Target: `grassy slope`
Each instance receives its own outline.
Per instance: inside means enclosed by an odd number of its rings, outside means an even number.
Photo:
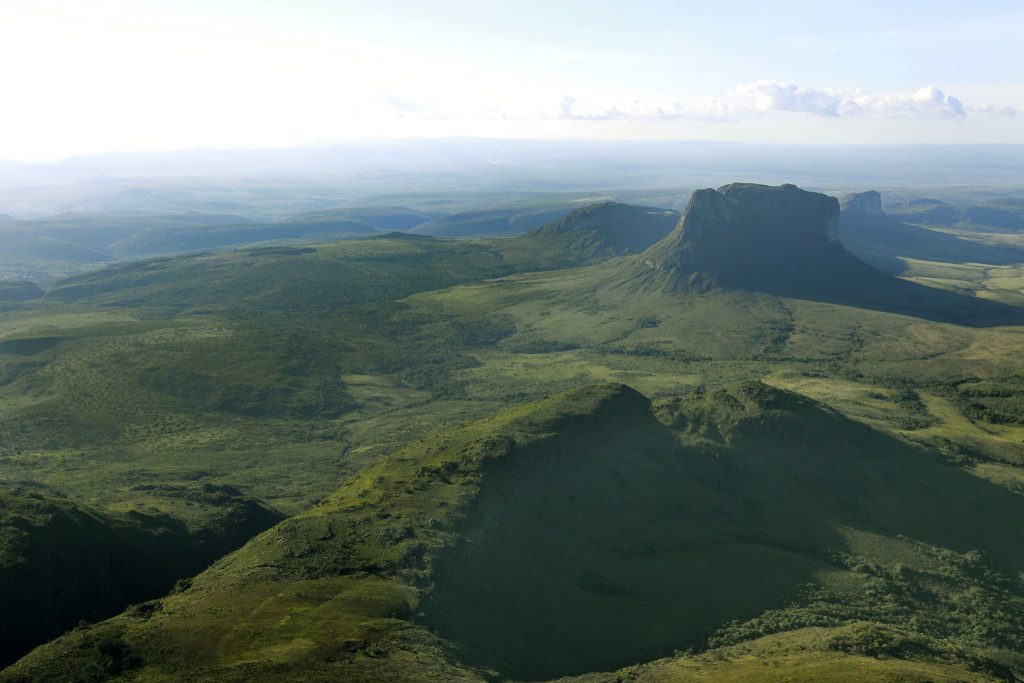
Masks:
[[[516,330],[495,347],[476,352],[483,365],[460,372],[476,395],[511,396],[541,375],[560,383],[579,375],[586,379],[614,379],[629,382],[652,394],[672,391],[681,385],[765,376],[771,373],[854,380],[868,387],[929,386],[944,392],[954,391],[965,378],[1006,380],[1004,389],[1013,393],[1014,377],[1023,366],[1015,357],[1022,341],[1021,328],[1012,326],[970,328],[908,316],[795,298],[722,290],[703,295],[685,295],[661,291],[631,291],[607,284],[615,279],[612,264],[557,272],[514,276],[503,280],[415,295],[410,300],[422,306],[438,306],[450,316],[489,314],[510,319]],[[890,401],[887,410],[904,417],[912,406],[901,409]]]
[[[297,242],[326,241],[363,237],[374,234],[377,230],[371,224],[358,220],[341,218],[334,220],[289,221],[269,224],[247,223],[239,225],[205,226],[184,228],[156,229],[141,231],[110,244],[107,251],[114,257],[120,259],[212,249],[230,246],[279,241]]]
[[[0,259],[0,275],[35,279],[49,283],[69,274],[98,266],[116,259],[107,249],[113,243],[149,229],[171,231],[218,230],[220,225],[227,223],[239,223],[246,220],[236,215],[190,213],[160,214],[131,211],[103,213],[65,213],[42,219],[13,221],[0,225],[0,239],[4,246]]]
[[[572,211],[560,219],[517,238],[508,240],[499,246],[505,259],[525,270],[564,268],[603,261],[624,254],[641,252],[667,235],[679,220],[679,212],[608,202],[604,202]]]
[[[70,299],[96,297],[88,303],[62,303],[53,298],[4,315],[0,345],[0,452],[4,481],[40,480],[103,514],[144,513],[162,515],[193,535],[214,524],[223,512],[190,497],[197,485],[233,486],[289,515],[304,509],[332,490],[353,466],[345,454],[358,448],[357,458],[368,458],[388,448],[408,429],[423,429],[424,416],[388,415],[397,407],[421,404],[431,395],[415,386],[430,382],[435,363],[469,364],[462,352],[444,348],[449,335],[487,338],[487,326],[433,330],[438,339],[425,343],[402,336],[432,322],[410,314],[393,300],[417,289],[486,276],[505,268],[498,257],[479,247],[401,239],[304,250],[275,249],[142,264],[77,278],[52,294]],[[193,573],[230,548],[219,544],[214,554],[193,551],[174,579]],[[47,638],[82,619],[94,619],[99,612],[71,604],[72,621],[55,614]],[[113,594],[103,614],[122,609],[128,598]],[[400,349],[420,348],[419,361],[405,360]],[[54,591],[41,574],[38,596]],[[150,558],[139,556],[138,571],[146,574]],[[323,297],[307,299],[313,282]],[[250,528],[235,545],[259,530]],[[381,333],[390,335],[391,343],[381,343]],[[132,600],[148,597],[135,591]]]
[[[30,281],[18,280],[0,280],[0,302],[17,302],[26,301],[38,298],[42,296],[43,292],[36,284]]]
[[[961,680],[1021,670],[1020,637],[1024,616],[1020,579],[1024,555],[1014,540],[1024,500],[898,440],[853,422],[796,395],[749,383],[721,391],[698,392],[652,405],[621,384],[587,387],[456,430],[437,432],[366,469],[317,507],[283,522],[195,579],[187,590],[92,628],[79,630],[37,651],[4,674],[5,679],[89,680],[123,672],[132,680],[216,679],[221,680],[438,680],[475,679],[494,669],[511,676],[541,677],[609,668],[691,646],[712,648],[703,654],[656,662],[633,672],[653,679],[691,674],[694,680],[731,680],[791,665],[786,680],[817,680],[870,672],[885,680]]]
[[[290,513],[298,511],[332,489],[345,468],[340,456],[353,445],[348,433],[365,431],[364,421],[400,406],[428,400],[436,366],[473,364],[462,348],[503,329],[468,318],[459,326],[425,317],[394,301],[413,291],[504,272],[500,258],[480,246],[404,239],[379,240],[306,250],[263,250],[140,264],[71,279],[50,295],[70,300],[92,297],[88,303],[62,304],[56,301],[5,316],[0,344],[0,393],[4,398],[0,440],[7,476],[43,480],[86,497],[115,501],[133,496],[129,489],[137,482],[203,480],[240,486]],[[372,446],[372,436],[361,438],[360,448]],[[418,357],[406,358],[406,349],[419,349]]]
[[[188,227],[178,226],[140,231],[108,245],[107,251],[118,258],[135,257],[184,252],[268,242],[318,242],[364,238],[379,232],[404,231],[432,218],[431,214],[399,207],[376,208],[341,208],[302,213],[274,223],[247,223]]]
[[[137,488],[144,482],[184,483],[195,480],[234,485],[292,514],[329,492],[341,477],[438,425],[453,423],[569,386],[604,380],[627,381],[651,395],[668,396],[690,386],[764,377],[821,398],[858,419],[937,447],[977,475],[1009,488],[1020,487],[1021,437],[1013,406],[1020,396],[1020,336],[1018,327],[968,328],[824,303],[734,292],[689,297],[659,291],[625,292],[604,286],[617,264],[446,287],[502,274],[512,268],[493,247],[481,244],[388,239],[309,249],[271,249],[153,262],[74,279],[54,293],[75,303],[11,315],[4,319],[4,464],[9,476],[44,480],[107,509],[130,508],[141,503],[180,517],[192,512],[175,496],[153,497]],[[230,388],[218,395],[203,388]]]
[[[286,222],[311,223],[329,223],[340,220],[358,220],[369,224],[378,229],[385,230],[406,231],[437,216],[428,212],[397,206],[380,206],[378,207],[360,207],[334,208],[298,214],[289,218]]]
[[[517,207],[497,209],[488,209],[457,213],[432,219],[414,227],[409,231],[415,234],[449,237],[511,236],[522,234],[556,220],[568,213],[572,207],[560,205],[545,207]]]
[[[96,621],[120,611],[125,605],[167,592],[175,581],[187,578],[281,519],[280,515],[226,487],[149,487],[151,496],[179,497],[205,512],[203,522],[190,528],[183,520],[141,507],[120,513],[103,512],[77,504],[40,484],[18,483],[0,485],[0,615],[0,665],[10,664],[37,644],[61,634],[81,621]]]

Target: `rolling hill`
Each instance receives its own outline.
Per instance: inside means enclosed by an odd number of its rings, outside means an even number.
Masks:
[[[165,598],[153,587],[145,607],[47,644],[1,675],[10,680],[346,679],[616,677],[765,680],[792,670],[800,681],[872,673],[882,680],[982,680],[1020,671],[1018,557],[1009,536],[1021,514],[1021,309],[916,285],[875,270],[849,253],[837,239],[838,202],[791,186],[734,185],[697,192],[683,221],[669,212],[609,203],[585,207],[519,238],[456,240],[394,234],[327,244],[264,247],[135,261],[64,279],[42,299],[16,302],[0,322],[0,458],[6,483],[33,480],[67,496],[66,504],[116,526],[133,509],[194,533],[218,520],[217,506],[194,504],[194,492],[223,485],[289,518]],[[106,602],[106,614],[125,610],[122,595]],[[501,632],[502,619],[523,624],[517,633]]]
[[[108,245],[109,254],[118,258],[137,257],[205,250],[275,241],[303,242],[316,241],[332,241],[375,234],[377,230],[371,225],[363,221],[348,219],[319,220],[295,220],[272,224],[247,223],[239,225],[230,225],[145,230]]]
[[[194,579],[187,589],[93,627],[79,629],[32,653],[0,676],[0,680],[99,680],[119,673],[136,680],[429,680],[542,679],[641,664],[692,646],[711,652],[653,664],[695,669],[715,654],[718,680],[744,671],[755,658],[770,669],[793,657],[817,660],[816,675],[840,675],[870,664],[880,679],[915,681],[1002,676],[1021,669],[1024,596],[1015,578],[1024,567],[1015,521],[1024,517],[1024,498],[948,465],[938,454],[907,445],[797,395],[752,382],[713,391],[699,391],[654,403],[623,385],[588,386],[460,428],[432,434],[357,474],[320,505],[269,530]],[[790,632],[789,648],[771,644],[773,634]],[[729,648],[743,641],[748,649],[741,657]],[[821,680],[797,673],[789,680]]]
[[[39,643],[59,635],[80,623],[96,621],[118,612],[123,606],[168,592],[177,580],[184,580],[281,519],[281,515],[227,487],[149,488],[158,497],[184,496],[194,506],[210,509],[212,514],[202,525],[191,529],[182,520],[141,506],[115,515],[75,503],[54,490],[36,483],[0,484],[0,613],[6,616],[0,624],[0,668],[12,662]]]
[[[572,207],[557,206],[548,208],[522,207],[477,210],[457,213],[433,219],[413,227],[410,233],[440,237],[505,237],[519,235],[558,219],[570,211]]]
[[[43,295],[42,289],[34,282],[22,280],[0,280],[0,302],[22,302],[38,298]]]
[[[506,259],[527,270],[537,270],[547,268],[562,268],[597,262],[618,256],[639,253],[666,236],[678,222],[680,213],[673,211],[612,202],[602,202],[575,210],[556,221],[540,227],[524,235],[501,244],[502,253]]]
[[[379,230],[390,231],[406,231],[436,217],[436,214],[408,208],[384,206],[385,207],[357,207],[335,208],[297,214],[283,221],[287,223],[331,223],[337,221],[360,221],[368,224]]]

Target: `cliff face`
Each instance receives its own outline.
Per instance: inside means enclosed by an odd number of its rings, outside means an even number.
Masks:
[[[847,215],[868,216],[884,216],[885,214],[882,208],[881,195],[876,191],[870,190],[864,192],[846,195],[842,203],[842,212]]]
[[[643,260],[644,267],[673,274],[677,283],[689,288],[704,289],[718,285],[743,287],[805,285],[821,278],[830,279],[829,271],[840,265],[845,269],[857,260],[842,247],[838,234],[839,204],[834,197],[802,190],[794,185],[768,186],[749,184],[730,184],[716,190],[706,189],[694,192],[681,224],[666,238],[649,249]]]
[[[1020,308],[928,287],[893,277],[861,260],[839,240],[840,208],[836,198],[803,190],[793,185],[770,186],[732,183],[716,190],[707,189],[695,191],[680,224],[666,237],[623,268],[608,285],[634,293],[646,292],[699,293],[715,290],[741,290],[795,298],[831,302],[967,325],[1019,324],[1024,314]],[[842,237],[850,244],[851,224],[859,231],[868,230],[887,245],[877,262],[883,269],[894,254],[913,254],[922,243],[916,233],[904,241],[905,232],[893,229],[904,225],[882,213],[880,195],[872,191],[849,197],[842,215],[846,231]],[[943,239],[963,240],[910,225],[905,227]],[[859,253],[870,259],[875,252],[856,247]]]

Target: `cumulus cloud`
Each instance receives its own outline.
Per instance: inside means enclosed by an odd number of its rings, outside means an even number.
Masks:
[[[911,92],[875,93],[859,89],[822,88],[774,80],[761,80],[739,85],[716,98],[681,100],[638,98],[618,100],[590,99],[568,95],[555,106],[539,109],[536,103],[483,102],[465,98],[458,100],[413,99],[386,94],[378,95],[366,107],[368,116],[410,120],[482,120],[523,121],[540,119],[591,122],[606,122],[619,120],[668,121],[674,120],[727,121],[772,117],[799,116],[838,119],[861,118],[894,118],[959,121],[969,116],[1002,117],[1024,114],[1024,108],[983,104],[966,104],[932,84]]]
[[[666,102],[635,100],[621,105],[609,105],[581,102],[572,97],[565,97],[562,102],[559,111],[559,117],[576,120],[609,120],[627,118],[658,119],[669,119],[681,117],[686,114],[686,109],[681,102]]]
[[[827,116],[840,116],[839,109],[843,102],[843,98],[832,90],[815,88],[796,84],[776,81],[763,80],[738,86],[729,92],[728,100],[732,106],[732,110],[762,113],[781,112],[804,112]]]
[[[737,86],[719,98],[686,102],[635,101],[627,103],[583,103],[572,97],[566,97],[561,104],[557,118],[602,121],[622,119],[696,119],[732,120],[777,115],[798,114],[837,118],[869,117],[961,120],[970,114],[999,115],[1013,115],[1014,108],[981,104],[968,107],[958,98],[930,85],[913,92],[877,94],[857,89],[847,90],[815,87],[773,80],[761,80]]]
[[[981,104],[968,107],[968,111],[973,115],[994,116],[1015,116],[1019,111],[1024,113],[1024,107],[1016,108],[1010,106],[1004,105],[997,106],[988,104]]]
[[[864,115],[886,117],[904,117],[934,119],[941,118],[963,119],[967,113],[961,101],[952,95],[948,95],[935,86],[926,86],[911,94],[896,94],[880,95],[855,93],[843,98],[840,104],[841,115],[846,116]]]

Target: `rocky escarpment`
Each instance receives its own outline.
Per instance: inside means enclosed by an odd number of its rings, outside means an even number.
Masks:
[[[736,183],[713,189],[698,190],[694,193],[681,223],[669,236],[648,250],[639,267],[669,275],[671,287],[702,290],[719,286],[749,288],[829,288],[835,284],[837,270],[847,274],[854,270],[861,276],[869,276],[873,271],[846,251],[839,239],[839,204],[835,198],[819,193],[808,192],[789,184],[776,187]]]
[[[940,247],[960,253],[978,245],[913,226],[907,226],[884,215],[878,192],[867,192],[848,198],[841,222],[840,205],[835,198],[789,185],[771,186],[738,183],[695,192],[679,225],[670,234],[625,267],[608,285],[634,293],[656,291],[677,293],[740,290],[839,303],[969,325],[1015,324],[1024,319],[1022,309],[907,282],[883,272],[896,257]]]
[[[842,212],[845,214],[863,216],[884,216],[880,193],[874,190],[870,190],[865,192],[848,194],[842,201]]]

